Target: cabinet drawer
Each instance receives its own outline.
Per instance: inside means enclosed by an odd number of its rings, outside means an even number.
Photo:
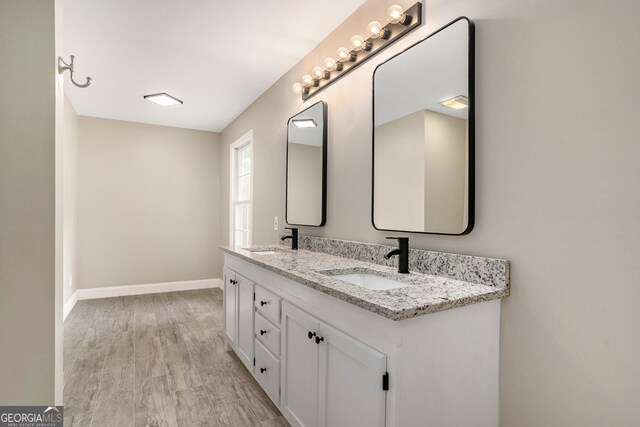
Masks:
[[[279,405],[280,379],[280,361],[265,348],[259,340],[256,340],[255,345],[255,356],[256,362],[254,374],[256,379],[263,389],[276,405]]]
[[[274,355],[279,356],[280,354],[280,329],[264,318],[260,313],[256,313],[255,318],[255,332],[256,338],[268,348]]]
[[[281,298],[271,292],[256,284],[255,291],[255,304],[257,311],[263,315],[268,319],[274,321],[278,326],[280,323],[280,308]]]

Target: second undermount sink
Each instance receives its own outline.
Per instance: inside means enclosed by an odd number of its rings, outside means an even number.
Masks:
[[[283,252],[283,249],[281,248],[276,247],[272,246],[253,246],[255,247],[251,247],[241,248],[248,251],[252,253],[255,253],[263,255],[272,255],[277,253],[278,252]]]
[[[326,271],[321,273],[346,282],[372,290],[388,290],[402,288],[410,285],[384,277],[374,273],[364,272],[343,272],[345,273],[338,272]]]

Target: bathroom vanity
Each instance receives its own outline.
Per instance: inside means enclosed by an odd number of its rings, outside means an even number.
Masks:
[[[409,249],[407,237],[400,237],[397,251],[388,246],[310,237],[284,236],[300,246],[296,251],[280,245],[243,248],[225,247],[224,291],[225,333],[228,343],[292,426],[312,427],[377,427],[456,426],[493,427],[499,425],[498,411],[500,314],[500,298],[509,294],[509,265],[503,260]],[[373,74],[372,137],[372,226],[379,230],[458,235],[470,233],[474,225],[474,25],[463,16],[379,65]],[[319,101],[290,118],[287,126],[286,219],[289,225],[320,226],[326,223],[327,163],[327,104]],[[400,259],[386,259],[396,253]]]
[[[289,422],[295,426],[386,426],[453,425],[498,426],[498,382],[500,299],[509,293],[508,262],[501,260],[417,250],[411,250],[410,274],[397,274],[395,260],[387,261],[382,256],[392,248],[387,246],[301,236],[301,249],[296,251],[280,245],[245,248],[225,247],[224,292],[225,337],[228,343]]]

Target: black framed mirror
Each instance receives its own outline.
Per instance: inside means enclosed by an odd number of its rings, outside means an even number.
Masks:
[[[326,221],[326,190],[327,140],[327,105],[321,101],[312,105],[289,119],[287,126],[286,188],[286,203],[285,216],[287,224],[306,226],[323,226]]]
[[[474,23],[462,16],[378,66],[373,74],[373,165],[372,188],[372,223],[377,230],[456,235],[468,234],[474,226]]]

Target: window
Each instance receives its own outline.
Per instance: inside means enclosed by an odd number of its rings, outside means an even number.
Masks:
[[[251,245],[252,219],[252,145],[253,133],[251,130],[231,145],[230,154],[231,187],[230,240],[232,246],[246,247]]]

